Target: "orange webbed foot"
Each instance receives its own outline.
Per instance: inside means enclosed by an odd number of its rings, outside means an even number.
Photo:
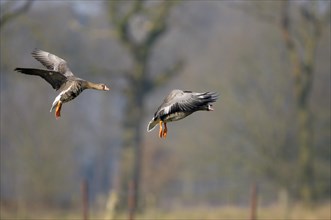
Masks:
[[[163,131],[163,135],[162,135],[164,139],[166,138],[167,134],[167,129],[168,131],[166,123],[164,123],[164,127],[165,126]]]
[[[62,103],[63,102],[59,101],[56,107],[55,115],[56,119],[59,119],[61,117],[61,113]]]
[[[162,121],[159,122],[159,128],[160,126],[159,131],[159,137],[162,138],[163,134]]]

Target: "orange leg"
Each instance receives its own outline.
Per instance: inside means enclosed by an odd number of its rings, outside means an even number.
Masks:
[[[55,115],[56,119],[60,118],[61,114],[59,113],[61,113],[62,103],[63,102],[59,101],[56,107]]]
[[[163,134],[162,125],[162,121],[160,121],[159,124],[160,128],[159,129],[159,137],[162,138]]]
[[[166,138],[167,134],[167,129],[168,131],[166,123],[164,123],[164,127],[165,125],[163,132],[163,138]]]

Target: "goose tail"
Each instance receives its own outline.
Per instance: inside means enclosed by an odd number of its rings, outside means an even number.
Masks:
[[[147,132],[149,132],[153,130],[158,123],[158,121],[154,116],[153,118],[149,123],[147,127]]]
[[[58,95],[53,102],[51,107],[50,112],[51,112],[55,109],[57,105],[60,100],[60,95]]]
[[[51,113],[56,107],[58,102],[54,102],[51,107],[50,110]]]
[[[202,93],[198,95],[198,99],[202,101],[208,102],[209,103],[216,102],[217,98],[218,100],[219,94],[215,92],[204,92],[206,93]]]

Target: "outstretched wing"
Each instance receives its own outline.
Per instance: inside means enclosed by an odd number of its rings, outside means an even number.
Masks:
[[[36,75],[41,77],[47,81],[53,88],[57,90],[67,81],[67,77],[64,75],[56,71],[50,70],[46,70],[30,68],[15,68],[15,71],[25,74],[30,75]]]
[[[212,92],[198,93],[193,92],[189,91],[184,91],[181,93],[177,93],[177,95],[174,99],[174,102],[171,108],[171,111],[180,111],[191,112],[199,110],[201,107],[207,105],[216,101],[218,96],[217,93]]]
[[[36,49],[32,52],[32,56],[50,70],[56,71],[68,77],[69,76],[73,76],[73,74],[70,70],[67,65],[67,62],[63,59],[55,55],[48,52],[37,49]]]
[[[199,110],[201,110],[201,107],[209,104],[216,101],[218,97],[217,93],[212,92],[198,93],[193,92],[189,91],[173,90],[165,99],[161,106],[160,106],[154,116],[159,115],[164,115],[173,113],[178,112],[193,112]]]

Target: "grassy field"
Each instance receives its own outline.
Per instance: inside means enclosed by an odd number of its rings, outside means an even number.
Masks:
[[[187,209],[173,210],[170,212],[165,212],[149,211],[140,216],[139,215],[139,219],[165,219],[169,220],[188,219],[196,219],[225,220],[250,219],[250,212],[249,208],[245,208],[232,206],[227,206],[225,207],[215,208],[199,207],[192,209]],[[277,205],[261,208],[257,210],[257,219],[265,219],[274,220],[278,219],[299,220],[331,220],[331,204],[329,203],[313,208],[304,208],[303,206],[297,205],[288,210],[284,210],[282,206]]]
[[[145,212],[136,216],[136,219],[143,220],[211,220],[230,220],[249,219],[250,215],[249,208],[230,206],[224,206],[218,208],[198,207],[192,208],[178,209],[169,211],[153,210],[148,210]],[[331,220],[331,203],[326,203],[328,204],[319,205],[313,208],[308,208],[301,205],[295,205],[287,210],[286,211],[282,205],[274,205],[262,208],[260,207],[257,211],[257,219],[266,220]],[[2,207],[0,214],[1,219],[5,220],[14,219],[32,219],[36,220],[41,219],[45,220],[58,219],[67,220],[76,219],[82,219],[80,213],[71,213],[41,210],[37,211],[33,211],[26,210],[14,213]],[[104,219],[104,213],[92,213],[90,215],[90,219]],[[127,215],[122,214],[115,217],[114,219],[128,219]]]

